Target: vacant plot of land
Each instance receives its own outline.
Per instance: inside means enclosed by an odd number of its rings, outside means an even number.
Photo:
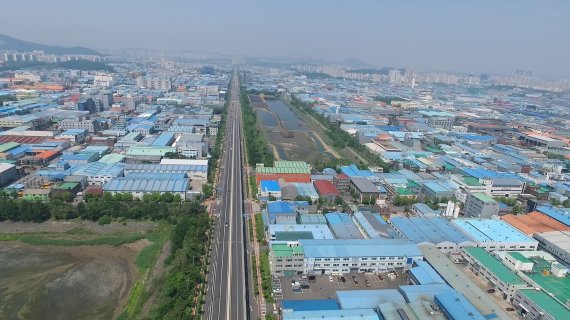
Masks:
[[[145,247],[142,239],[140,245],[133,244],[114,247],[108,245],[63,247],[57,246],[34,246],[15,241],[0,242],[0,297],[2,301],[0,308],[0,319],[113,319],[120,313],[125,304],[132,286],[138,276],[134,261],[137,251]]]
[[[271,144],[274,146],[278,153],[279,158],[283,160],[298,160],[310,162],[313,162],[317,160],[322,161],[327,158],[334,159],[334,157],[329,153],[319,148],[318,141],[311,136],[312,132],[295,132],[293,138],[286,138],[278,131],[270,131],[266,129],[266,134]]]
[[[313,131],[308,128],[304,121],[297,116],[286,104],[279,100],[269,99],[264,103],[255,95],[249,95],[252,106],[257,107],[256,111],[263,129],[269,142],[272,146],[274,151],[275,157],[282,160],[301,160],[311,162],[322,161],[328,159],[335,159],[335,155],[331,153]],[[288,137],[284,132],[284,129],[290,132]]]

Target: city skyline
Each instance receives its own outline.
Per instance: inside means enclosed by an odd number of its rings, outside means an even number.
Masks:
[[[379,67],[408,68],[420,71],[442,71],[507,74],[516,69],[532,70],[536,75],[549,78],[570,78],[570,67],[563,62],[570,52],[570,46],[562,41],[565,30],[570,29],[570,22],[564,19],[570,12],[570,4],[559,1],[528,2],[523,7],[512,1],[498,3],[489,1],[459,4],[447,1],[424,3],[416,1],[398,4],[364,0],[357,5],[343,1],[327,7],[323,1],[304,3],[293,1],[285,3],[253,1],[245,3],[212,3],[172,1],[167,5],[150,1],[124,1],[117,3],[106,0],[83,4],[79,11],[70,0],[57,0],[47,3],[32,1],[26,4],[12,3],[3,5],[9,12],[23,12],[31,5],[38,9],[27,13],[29,27],[23,28],[18,14],[6,16],[0,24],[3,33],[25,40],[48,44],[71,46],[79,45],[99,49],[145,48],[164,51],[187,50],[259,57],[317,58],[327,61],[342,61],[348,59],[358,59]],[[57,13],[47,15],[55,9]]]

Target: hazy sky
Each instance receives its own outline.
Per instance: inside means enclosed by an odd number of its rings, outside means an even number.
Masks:
[[[1,6],[0,32],[22,39],[49,44],[78,45],[96,48],[119,48],[184,49],[256,56],[286,56],[320,58],[337,61],[349,58],[358,58],[378,66],[406,67],[424,70],[508,73],[517,68],[533,70],[537,74],[553,77],[570,78],[570,0],[503,1],[483,0],[458,0],[450,1],[428,0],[407,1],[353,0],[265,0],[235,1],[143,0],[27,0],[3,2]]]

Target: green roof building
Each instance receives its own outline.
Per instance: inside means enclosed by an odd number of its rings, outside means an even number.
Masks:
[[[532,288],[526,289],[519,289],[513,300],[513,304],[526,319],[538,319],[561,320],[570,319],[570,309],[554,297],[542,290],[539,290]]]
[[[481,248],[477,247],[467,247],[463,249],[464,255],[471,270],[473,270],[476,274],[492,283],[495,290],[508,300],[515,294],[516,289],[519,289],[528,287],[527,283],[516,273],[503,264],[497,257]]]
[[[274,275],[287,276],[303,272],[304,260],[304,248],[297,242],[289,242],[287,243],[275,243],[271,245],[270,260],[272,272]]]

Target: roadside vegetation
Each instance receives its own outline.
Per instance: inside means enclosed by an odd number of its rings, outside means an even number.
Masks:
[[[267,242],[265,238],[264,224],[261,213],[256,213],[255,216],[255,226],[256,238],[259,243],[259,244],[263,245],[267,244]]]
[[[13,195],[0,191],[0,221],[43,222],[52,218],[56,220],[64,220],[78,218],[86,220],[99,221],[101,225],[108,223],[112,220],[134,219],[167,220],[185,214],[190,206],[189,202],[182,202],[180,196],[169,193],[157,193],[145,194],[140,200],[129,193],[120,193],[114,194],[106,193],[99,197],[95,196],[85,195],[85,202],[81,202],[76,205],[61,199],[55,198],[45,202],[41,201],[33,201],[22,199],[15,199]]]
[[[373,153],[356,139],[336,125],[330,122],[329,118],[313,110],[308,104],[304,103],[295,97],[292,97],[290,104],[298,113],[310,117],[319,123],[323,127],[323,132],[331,142],[333,147],[338,150],[349,148],[360,155],[363,158],[371,165],[382,167],[385,173],[389,171],[389,165]]]
[[[204,286],[206,278],[206,267],[208,259],[209,237],[211,222],[205,207],[194,201],[186,215],[180,216],[171,234],[171,253],[167,260],[168,266],[166,276],[157,290],[160,292],[156,306],[151,312],[149,319],[198,319],[202,316],[197,312],[203,303]]]
[[[260,269],[262,280],[262,285],[263,295],[266,301],[269,303],[273,302],[274,300],[271,294],[272,288],[272,282],[270,266],[269,259],[269,250],[265,250],[260,253]]]
[[[243,125],[243,133],[244,135],[247,153],[247,158],[250,166],[254,168],[257,163],[263,163],[267,166],[273,166],[274,157],[271,149],[264,135],[261,131],[258,124],[256,112],[253,109],[249,102],[246,92],[242,89],[240,92],[240,97]]]

